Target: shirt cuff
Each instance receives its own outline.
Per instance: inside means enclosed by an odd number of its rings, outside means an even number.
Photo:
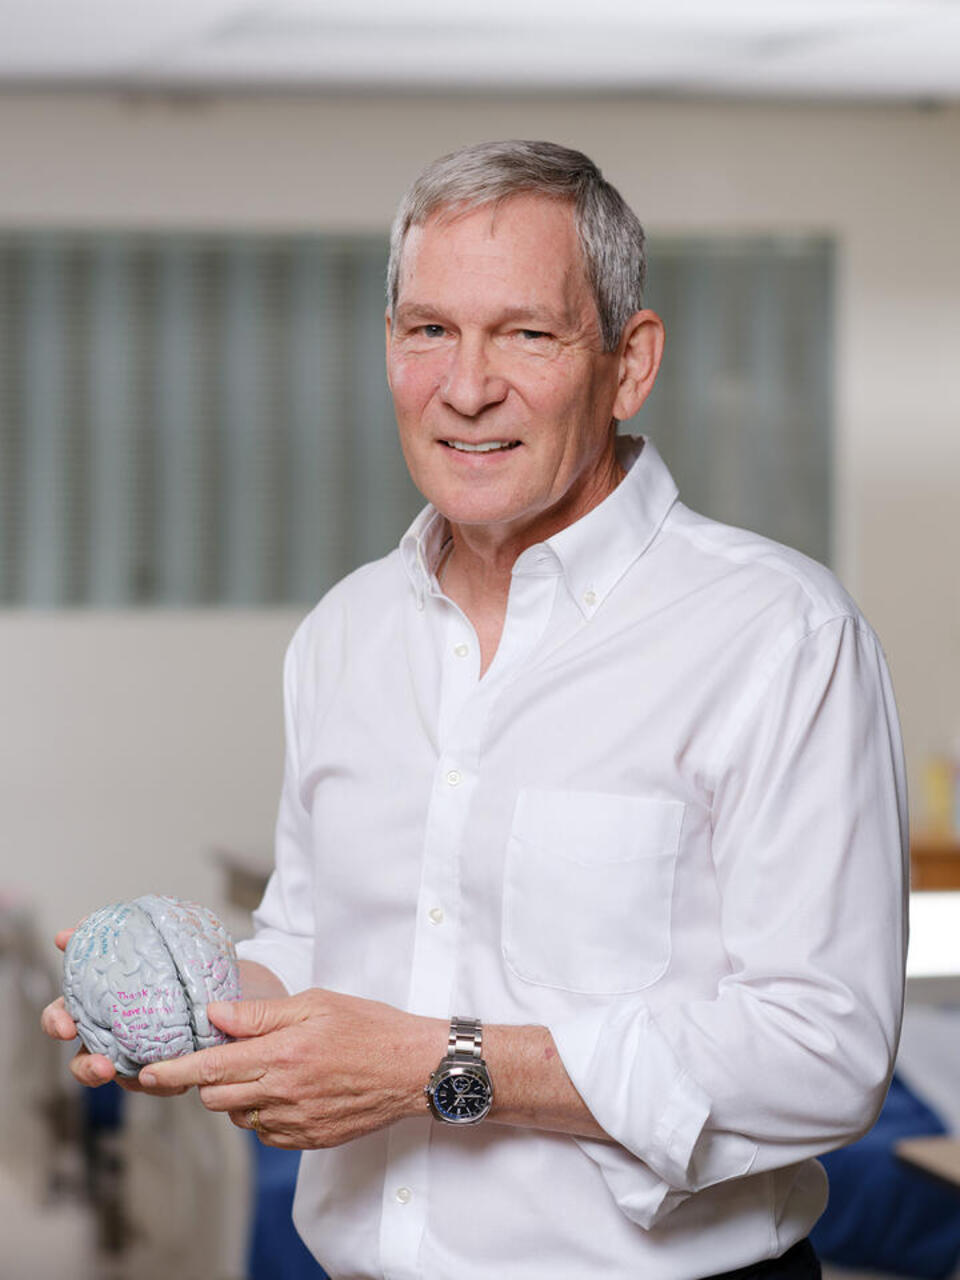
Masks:
[[[667,1187],[690,1191],[695,1184],[693,1153],[710,1113],[709,1100],[701,1087],[689,1076],[645,1008],[634,1005],[621,1008],[600,1005],[573,1018],[550,1023],[550,1030],[567,1073],[595,1119],[610,1136],[657,1175]]]
[[[307,989],[313,985],[313,950],[311,940],[304,940],[303,945],[292,945],[289,936],[274,935],[272,930],[263,930],[256,937],[238,942],[236,947],[238,958],[261,964],[273,972],[286,988],[289,996]]]

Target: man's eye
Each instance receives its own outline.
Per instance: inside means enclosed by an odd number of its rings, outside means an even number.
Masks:
[[[522,337],[528,340],[535,340],[550,337],[546,332],[533,329],[522,329],[520,332]]]
[[[438,338],[443,336],[445,332],[444,326],[438,324],[426,324],[421,327],[421,333],[428,338]]]

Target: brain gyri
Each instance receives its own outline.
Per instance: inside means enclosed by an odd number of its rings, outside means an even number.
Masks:
[[[232,939],[214,914],[202,906],[171,897],[148,894],[129,902],[106,906],[88,916],[73,933],[65,950],[63,988],[65,1004],[88,1051],[108,1055],[120,1075],[135,1076],[143,1065],[225,1042],[228,1038],[208,1021],[205,1006],[210,1001],[237,1000],[240,995],[236,953]]]

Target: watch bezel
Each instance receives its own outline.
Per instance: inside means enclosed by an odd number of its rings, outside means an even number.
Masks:
[[[493,1087],[485,1062],[481,1059],[466,1061],[448,1058],[443,1060],[433,1074],[425,1091],[431,1111],[435,1118],[444,1123],[455,1125],[464,1125],[475,1124],[483,1120],[489,1113],[493,1104]],[[468,1115],[454,1115],[443,1109],[436,1096],[438,1088],[448,1080],[459,1076],[468,1076],[477,1081],[484,1089],[486,1095],[485,1104],[481,1112]]]

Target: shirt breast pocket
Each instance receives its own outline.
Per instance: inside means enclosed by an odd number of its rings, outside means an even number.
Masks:
[[[511,970],[526,982],[588,994],[620,994],[648,987],[662,975],[670,960],[671,898],[684,809],[683,802],[605,793],[523,789],[519,794],[507,850],[503,900],[502,943],[504,958]]]

